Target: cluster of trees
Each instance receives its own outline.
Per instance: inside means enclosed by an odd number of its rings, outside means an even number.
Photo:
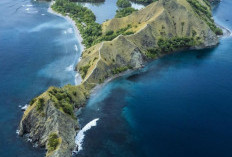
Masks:
[[[69,0],[72,2],[90,2],[94,3],[105,2],[105,0]]]
[[[60,88],[51,88],[53,89],[49,90],[49,94],[51,98],[51,99],[54,103],[56,108],[60,109],[61,110],[65,113],[73,117],[74,119],[74,109],[72,104],[74,103],[70,94]]]
[[[149,4],[158,0],[130,0],[138,3],[144,3]]]
[[[121,8],[117,10],[116,9],[116,13],[115,17],[118,18],[124,17],[129,15],[135,11],[137,11],[137,10],[131,7],[131,4],[129,0],[118,0],[117,2],[117,6]]]
[[[168,39],[160,38],[157,43],[157,47],[153,49],[149,49],[146,51],[148,51],[146,55],[150,58],[155,58],[161,53],[165,53],[172,52],[179,49],[186,48],[190,48],[191,46],[195,46],[197,43],[195,39],[191,37],[176,37]]]
[[[131,2],[130,4],[129,0],[118,0],[116,4],[117,4],[117,6],[122,8],[131,7]]]
[[[109,34],[107,35],[102,33],[102,29],[101,25],[95,22],[96,18],[94,14],[91,10],[87,8],[82,6],[82,5],[71,2],[68,0],[56,0],[55,4],[52,5],[52,9],[59,13],[60,13],[65,16],[67,15],[73,19],[75,21],[78,28],[81,34],[83,39],[82,43],[84,44],[86,48],[88,48],[102,41],[108,41],[113,39],[119,35],[120,33],[120,32],[116,32],[110,35]],[[127,32],[126,34],[125,31],[124,31],[119,30],[126,35],[133,33],[131,32]]]
[[[187,0],[194,10],[208,25],[213,32],[218,35],[222,35],[223,33],[221,29],[216,26],[212,17],[212,15],[211,10],[207,8],[207,7],[203,5],[197,0]],[[209,5],[206,0],[203,1],[205,1],[207,5]]]
[[[131,69],[131,67],[125,66],[121,66],[123,67],[119,67],[112,70],[113,75],[114,74],[118,74],[125,71],[129,69]]]
[[[134,34],[134,32],[130,31],[127,30],[133,27],[129,24],[129,25],[126,26],[128,27],[122,28],[116,31],[110,30],[105,33],[101,38],[100,40],[103,41],[110,41],[117,37],[117,36],[121,34],[123,35],[127,35]]]
[[[115,17],[118,18],[124,17],[129,15],[138,10],[131,7],[127,7],[127,8],[118,9],[116,12],[116,13]]]
[[[89,63],[88,65],[80,67],[80,73],[83,79],[84,78],[85,78],[86,75],[90,66]]]
[[[70,2],[69,0],[56,0],[56,2],[57,3],[53,4],[52,9],[64,15],[64,16],[67,15],[71,17],[76,23],[79,30],[81,34],[83,39],[83,43],[87,48],[92,46],[92,45],[96,44],[97,39],[102,35],[102,30],[101,25],[95,22],[96,18],[92,11],[87,8],[82,6],[82,5]]]
[[[52,151],[56,150],[56,149],[59,144],[59,138],[57,134],[58,133],[52,133],[49,135],[48,142],[48,151]]]
[[[39,98],[36,105],[36,110],[40,112],[44,111],[43,110],[45,100],[43,98]]]

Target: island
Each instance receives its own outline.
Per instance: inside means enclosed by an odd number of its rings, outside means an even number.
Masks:
[[[67,85],[61,88],[55,87],[51,87],[46,91],[37,97],[32,99],[22,118],[19,128],[19,135],[23,136],[27,134],[31,141],[41,147],[45,147],[47,151],[46,157],[70,157],[76,148],[75,139],[76,133],[80,130],[75,112],[85,105],[95,87],[105,82],[110,79],[118,76],[128,70],[133,70],[141,68],[147,63],[163,56],[169,54],[179,51],[194,49],[202,49],[216,46],[219,42],[219,35],[222,35],[222,30],[217,27],[212,17],[211,7],[209,1],[205,0],[170,0],[146,1],[151,4],[140,10],[134,10],[124,16],[112,19],[100,24],[95,22],[96,16],[87,8],[67,0],[56,0],[51,7],[54,11],[64,16],[70,17],[75,23],[83,39],[82,43],[85,47],[80,60],[75,69],[82,75],[82,81],[80,85],[75,86],[71,85]]]

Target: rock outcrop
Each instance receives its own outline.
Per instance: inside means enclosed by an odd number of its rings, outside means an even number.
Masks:
[[[94,87],[108,78],[129,69],[134,69],[141,68],[147,62],[166,54],[185,49],[197,49],[211,47],[217,45],[219,41],[217,36],[213,30],[214,24],[211,18],[200,16],[202,12],[198,11],[186,0],[160,0],[151,4],[145,8],[126,17],[112,19],[102,24],[103,34],[112,31],[118,31],[125,30],[131,35],[120,35],[111,41],[105,41],[95,45],[85,50],[82,54],[82,58],[76,68],[81,74],[83,78],[82,84],[78,86],[74,86],[68,85],[62,88],[51,87],[44,93],[32,101],[29,107],[24,113],[23,117],[20,123],[20,135],[28,135],[32,142],[44,147],[48,150],[46,156],[57,157],[70,157],[72,151],[75,147],[74,138],[78,129],[77,121],[73,110],[79,108],[84,105],[91,91]],[[211,13],[210,6],[206,4],[204,0],[196,0],[206,11]],[[54,145],[49,144],[50,135],[54,133],[58,136]]]

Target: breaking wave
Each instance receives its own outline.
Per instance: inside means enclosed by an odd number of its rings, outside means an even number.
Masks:
[[[97,120],[98,122],[99,118],[97,118],[91,121],[82,128],[78,133],[75,139],[75,142],[78,148],[78,151],[74,151],[74,153],[77,153],[83,149],[82,146],[85,135],[85,132],[91,129],[92,127],[97,125]]]

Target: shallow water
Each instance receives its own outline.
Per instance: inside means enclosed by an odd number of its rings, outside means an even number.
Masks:
[[[94,119],[99,118],[96,126],[85,132],[85,138],[79,156],[93,156],[97,157],[120,156],[141,156],[168,157],[172,156],[185,157],[219,157],[230,157],[232,153],[231,147],[232,139],[232,128],[231,124],[232,118],[232,108],[231,104],[232,100],[232,73],[231,69],[232,65],[232,37],[222,38],[218,47],[200,51],[189,51],[177,53],[166,56],[151,63],[144,68],[129,75],[118,78],[106,85],[100,90],[95,92],[89,101],[86,107],[79,118],[82,126]],[[229,0],[223,0],[219,6],[214,9],[214,17],[219,24],[232,30],[232,19],[231,12],[232,2]]]
[[[27,142],[17,136],[16,132],[22,113],[19,106],[23,106],[31,100],[34,97],[45,91],[50,85],[58,86],[62,86],[69,83],[71,84],[75,84],[75,77],[76,73],[73,70],[80,54],[80,47],[76,38],[71,24],[70,24],[62,18],[48,13],[48,3],[42,3],[26,0],[1,0],[0,3],[0,84],[0,116],[0,156],[3,157],[33,157],[44,156],[44,151],[35,149]]]

